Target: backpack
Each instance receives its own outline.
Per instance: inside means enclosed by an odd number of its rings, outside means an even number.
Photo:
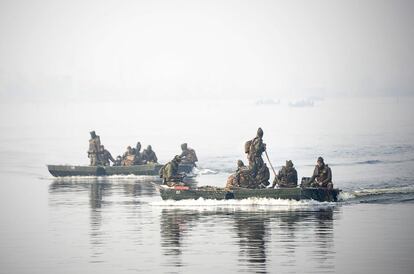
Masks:
[[[247,155],[250,151],[250,149],[252,142],[252,140],[250,140],[246,142],[244,148],[246,154],[247,152]]]

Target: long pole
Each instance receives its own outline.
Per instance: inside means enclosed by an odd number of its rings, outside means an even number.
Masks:
[[[273,172],[275,176],[276,178],[277,176],[275,170],[269,158],[267,151],[265,149],[265,154],[270,165]]]

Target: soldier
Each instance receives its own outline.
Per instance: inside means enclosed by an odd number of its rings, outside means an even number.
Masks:
[[[135,159],[135,155],[133,150],[130,145],[129,147],[128,145],[127,150],[123,155],[122,158],[122,165],[125,166],[132,166],[134,163]]]
[[[183,176],[178,173],[178,168],[181,161],[181,160],[180,156],[176,155],[172,160],[163,166],[160,170],[160,179],[161,177],[163,179],[163,183],[169,185],[167,186],[172,186],[176,185],[181,182],[182,182]]]
[[[143,154],[141,152],[141,143],[139,142],[137,142],[136,147],[134,150],[135,156],[135,160],[134,165],[138,165],[145,164],[145,162],[143,158]]]
[[[226,189],[230,190],[235,187],[250,188],[256,188],[257,183],[251,175],[251,172],[249,168],[245,166],[243,162],[240,160],[238,160],[237,165],[237,169],[235,173],[229,176],[228,181],[227,179]]]
[[[105,166],[109,166],[110,164],[110,160],[113,163],[115,163],[115,159],[114,159],[109,151],[105,149],[105,148],[102,144],[100,147],[100,153],[102,164]]]
[[[181,145],[182,152],[180,156],[182,160],[181,163],[192,164],[195,166],[196,164],[194,163],[198,161],[198,159],[194,149],[188,147],[186,142]]]
[[[145,162],[148,163],[157,163],[157,158],[155,153],[152,149],[151,145],[148,145],[147,149],[146,149],[142,152],[142,156]]]
[[[259,127],[257,131],[257,135],[255,138],[251,140],[246,142],[245,147],[245,153],[248,153],[247,157],[249,161],[249,167],[251,171],[253,178],[257,179],[256,178],[259,171],[260,170],[265,166],[266,167],[263,168],[268,170],[261,170],[262,174],[264,174],[269,173],[267,166],[264,165],[264,162],[262,158],[262,154],[266,149],[266,145],[263,141],[262,136],[263,138],[263,130]]]
[[[263,163],[263,164],[259,170],[258,171],[255,179],[256,185],[255,189],[256,188],[266,188],[270,183],[269,181],[270,177],[270,173],[266,163]]]
[[[314,169],[313,176],[311,177],[309,182],[312,187],[321,187],[331,189],[333,188],[332,177],[332,173],[330,167],[324,163],[324,159],[320,156],[317,160],[317,164]]]
[[[95,131],[92,131],[90,132],[91,138],[89,141],[89,145],[88,156],[90,159],[90,165],[92,166],[96,166],[100,164],[100,156],[99,154],[101,142],[100,144],[100,137],[96,135]]]
[[[297,187],[298,178],[296,169],[295,169],[292,161],[287,159],[286,164],[286,165],[282,167],[275,178],[271,187],[274,188],[277,184],[282,188],[286,187],[287,188],[292,188]]]
[[[116,158],[115,162],[114,162],[113,166],[121,166],[122,164],[122,158],[119,154]]]

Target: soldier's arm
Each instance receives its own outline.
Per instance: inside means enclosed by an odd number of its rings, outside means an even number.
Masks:
[[[309,183],[313,183],[315,180],[315,179],[318,175],[318,169],[319,168],[315,167],[313,174],[309,181]]]
[[[108,152],[108,157],[111,162],[112,160],[112,163],[115,163],[115,160],[112,156],[110,152]]]
[[[327,174],[327,178],[322,182],[324,183],[328,183],[332,181],[332,173],[330,168],[328,166]]]
[[[298,177],[297,172],[298,171],[294,170],[294,181],[297,185],[298,181]]]
[[[194,160],[194,162],[197,162],[198,160],[195,150],[192,151],[192,152]]]

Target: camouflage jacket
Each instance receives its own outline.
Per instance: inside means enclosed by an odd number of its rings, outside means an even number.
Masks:
[[[290,168],[288,168],[285,166],[283,166],[281,170],[279,172],[277,176],[277,178],[280,186],[281,185],[286,185],[293,186],[297,186],[298,178],[296,169],[294,167]]]
[[[163,166],[160,171],[160,177],[164,179],[165,181],[169,181],[174,178],[178,175],[178,171],[179,163],[173,160]]]
[[[240,168],[239,167],[235,174],[235,185],[240,187],[247,188],[254,188],[256,184],[254,179],[251,174],[250,169],[247,167],[244,166]]]
[[[194,163],[198,161],[198,159],[196,155],[195,150],[190,148],[185,149],[187,150],[182,151],[182,152],[180,156],[181,157],[183,162],[186,163]]]
[[[110,152],[108,150],[104,149],[101,153],[102,159],[104,165],[109,165],[110,163],[110,161],[115,162],[115,160],[112,156]]]
[[[101,143],[100,141],[100,137],[98,136],[94,137],[96,138],[91,138],[89,141],[89,148],[88,153],[91,154],[95,154],[99,152],[100,150]]]
[[[154,151],[153,150],[149,151],[150,150],[145,149],[142,154],[143,161],[144,159],[146,163],[147,162],[157,163],[157,157]]]
[[[253,160],[256,157],[261,157],[262,153],[265,151],[266,147],[267,146],[263,143],[263,139],[259,137],[256,137],[251,141],[248,154],[248,158],[249,160]]]
[[[320,167],[316,165],[314,171],[313,175],[310,180],[310,182],[314,182],[315,180],[319,183],[323,183],[324,184],[332,182],[332,172],[329,166],[325,164],[322,168],[318,168]]]

